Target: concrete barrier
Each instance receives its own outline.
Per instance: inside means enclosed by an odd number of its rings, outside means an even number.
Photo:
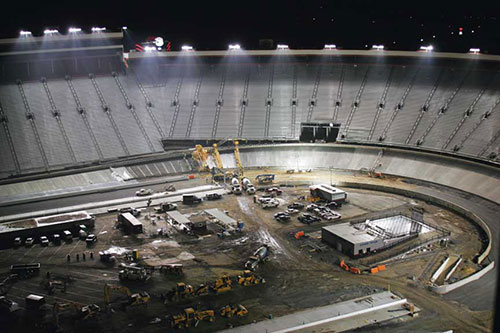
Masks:
[[[473,281],[475,281],[479,279],[494,268],[494,262],[491,262],[491,263],[481,270],[461,280],[451,284],[447,284],[439,286],[431,286],[430,289],[434,292],[438,293],[439,294],[445,294],[465,285]]]

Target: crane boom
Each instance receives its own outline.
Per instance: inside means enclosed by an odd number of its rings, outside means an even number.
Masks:
[[[243,175],[243,168],[240,157],[239,150],[239,141],[235,140],[234,143],[234,154],[239,175],[241,178]]]
[[[214,143],[213,146],[213,153],[214,157],[217,167],[218,168],[222,170],[223,168],[222,160],[221,160],[219,151],[218,150],[218,145]]]

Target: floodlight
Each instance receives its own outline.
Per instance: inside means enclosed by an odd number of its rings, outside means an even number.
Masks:
[[[284,50],[289,48],[288,45],[284,44],[277,44],[277,49],[280,50]]]
[[[336,45],[334,44],[325,44],[324,47],[324,49],[330,50],[332,49],[336,49]]]
[[[73,33],[80,32],[83,30],[80,28],[78,28],[70,27],[68,30],[69,33]]]
[[[470,48],[469,53],[475,54],[479,54],[480,53],[480,49],[478,48]]]
[[[379,51],[384,50],[384,45],[372,45],[372,49],[378,50]]]
[[[104,31],[107,29],[104,27],[92,27],[91,31],[94,32],[99,32]],[[123,28],[126,29],[126,27]]]
[[[242,47],[238,44],[230,44],[229,46],[229,50],[240,50],[241,48]]]
[[[180,48],[184,51],[192,51],[193,49],[193,47],[188,45],[184,45]]]
[[[44,29],[44,34],[54,34],[60,32],[56,29],[46,29],[45,31]]]
[[[421,46],[420,49],[421,51],[430,52],[433,50],[433,46],[431,45],[427,46]]]
[[[127,30],[127,26],[123,26],[122,29],[123,30]]]
[[[29,31],[25,31],[21,30],[20,32],[20,36],[30,36],[33,34]]]

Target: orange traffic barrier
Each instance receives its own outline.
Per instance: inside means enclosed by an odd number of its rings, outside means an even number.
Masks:
[[[355,274],[361,274],[361,270],[357,268],[353,267],[350,268],[350,272],[351,272]]]
[[[379,272],[379,271],[378,267],[374,267],[376,268],[371,268],[370,271],[371,274],[375,274]]]
[[[188,179],[193,179],[196,177],[192,174],[188,176]]]
[[[382,271],[386,270],[386,266],[384,265],[380,265],[378,266],[377,267],[378,271]]]
[[[304,231],[300,231],[296,233],[295,236],[296,239],[299,239],[305,235],[305,232]]]

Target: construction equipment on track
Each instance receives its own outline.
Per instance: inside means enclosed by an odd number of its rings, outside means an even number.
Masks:
[[[261,277],[257,275],[253,272],[249,270],[245,270],[244,272],[243,270],[243,274],[238,276],[237,279],[239,285],[248,286],[254,284],[266,283],[265,282],[265,280]]]
[[[211,322],[215,321],[215,312],[212,310],[197,311],[192,308],[186,308],[183,312],[175,315],[168,316],[167,319],[171,328],[187,328],[192,326],[196,327],[200,321],[205,320]]]
[[[255,179],[257,180],[259,184],[269,184],[273,183],[273,182],[275,178],[275,174],[259,174],[261,175],[257,175]]]
[[[111,305],[110,299],[111,291],[116,290],[127,295],[128,299],[126,303],[121,304],[125,306],[147,305],[151,298],[147,292],[141,292],[132,294],[128,288],[124,286],[115,285],[109,284],[105,284],[104,289],[104,299],[107,306]]]
[[[236,305],[227,305],[223,307],[219,310],[220,315],[223,317],[229,318],[233,316],[237,316],[240,317],[244,316],[248,314],[248,311],[243,305],[240,304]]]

